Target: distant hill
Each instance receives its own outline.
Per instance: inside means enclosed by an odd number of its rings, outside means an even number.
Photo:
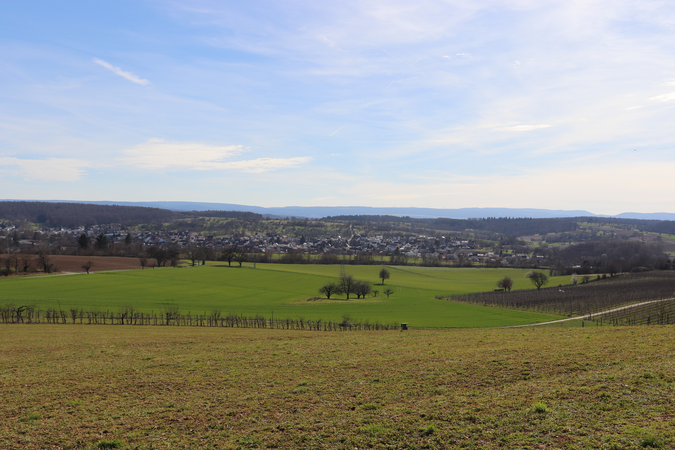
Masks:
[[[195,216],[191,213],[154,207],[138,206],[126,204],[102,204],[71,202],[8,201],[0,201],[0,219],[7,220],[12,223],[19,224],[25,221],[53,228],[63,227],[68,228],[115,223],[127,226],[142,224],[161,224],[183,218]],[[198,212],[201,217],[213,217],[247,219],[259,219],[263,216],[250,212],[211,210]]]
[[[82,226],[115,223],[126,224],[149,223],[160,223],[176,219],[177,212],[164,209],[144,207],[112,205],[86,204],[71,202],[58,202],[0,201],[0,218],[15,223],[20,223],[24,220],[50,227],[66,227],[70,228]]]
[[[418,219],[474,219],[497,218],[528,218],[543,219],[583,217],[590,218],[606,218],[644,220],[675,221],[675,213],[624,213],[613,216],[599,215],[583,210],[556,210],[525,208],[461,208],[455,209],[400,207],[377,207],[355,206],[332,207],[326,206],[305,207],[299,206],[273,207],[268,208],[256,206],[222,203],[165,201],[151,202],[75,201],[0,201],[0,218],[6,219],[23,217],[33,222],[45,224],[49,226],[65,226],[71,223],[65,217],[73,217],[67,205],[77,204],[90,207],[79,210],[84,216],[79,222],[89,223],[132,222],[160,222],[182,217],[192,212],[209,212],[199,215],[214,217],[223,215],[242,218],[251,213],[273,218],[293,217],[314,219],[328,217],[369,216],[384,216],[407,217]],[[115,217],[123,218],[119,220],[107,220]],[[130,207],[127,211],[122,207]]]
[[[76,203],[107,205],[113,205],[158,208],[176,211],[201,211],[205,210],[238,211],[252,212],[268,216],[285,217],[316,218],[331,216],[366,215],[379,215],[406,216],[414,218],[447,218],[462,219],[496,217],[529,218],[557,218],[598,216],[590,212],[583,210],[555,210],[524,208],[468,208],[450,209],[403,207],[370,207],[360,206],[326,207],[321,206],[311,207],[292,206],[280,207],[263,207],[224,203],[161,201],[155,202],[123,202],[101,201],[92,202],[85,201]]]
[[[671,221],[675,220],[675,213],[663,213],[665,212],[657,213],[637,213],[630,212],[619,214],[612,217],[621,218],[631,219],[648,220],[667,220]]]

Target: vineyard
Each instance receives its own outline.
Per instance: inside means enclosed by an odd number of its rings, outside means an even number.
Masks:
[[[30,306],[3,305],[0,309],[0,323],[7,324],[67,324],[106,325],[132,325],[214,327],[245,328],[260,328],[317,331],[360,331],[393,330],[398,328],[398,324],[382,324],[378,322],[362,321],[355,321],[345,314],[341,322],[303,319],[268,319],[261,316],[247,317],[232,314],[224,315],[217,311],[203,314],[182,314],[178,309],[168,309],[159,313],[147,313],[139,312],[131,308],[126,308],[117,312],[103,311],[85,311],[81,309],[60,310],[50,309],[45,311],[36,309]]]
[[[588,320],[594,321],[599,325],[630,325],[658,325],[675,324],[675,300],[671,300],[657,301],[647,304],[630,307],[618,311],[602,313],[588,316]]]
[[[634,324],[673,323],[675,319],[675,302],[660,302],[634,308],[628,308],[613,314],[599,314],[612,309],[648,301],[669,299],[675,297],[675,272],[648,272],[603,279],[574,286],[554,287],[538,290],[529,290],[489,292],[437,297],[439,299],[485,306],[526,310],[571,316],[581,316],[585,315],[614,324]]]

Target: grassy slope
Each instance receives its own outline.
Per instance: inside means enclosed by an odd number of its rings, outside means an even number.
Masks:
[[[328,333],[267,330],[61,325],[0,325],[0,449],[94,448],[100,443],[117,441],[126,448],[519,448],[575,448],[638,449],[654,444],[666,449],[675,447],[675,419],[671,411],[675,396],[673,327],[556,329],[440,330],[401,332]]]
[[[257,269],[220,266],[207,266],[177,269],[167,268],[80,275],[1,280],[0,303],[35,303],[42,309],[53,307],[90,309],[113,310],[123,306],[131,306],[149,312],[176,305],[185,312],[201,313],[216,310],[226,313],[283,317],[340,320],[345,313],[356,319],[383,322],[409,322],[411,326],[426,327],[467,327],[500,326],[552,320],[555,316],[453,303],[435,300],[436,295],[492,289],[496,280],[506,275],[513,276],[517,287],[531,287],[522,270],[496,269],[458,269],[390,268],[392,275],[385,286],[373,286],[382,292],[388,286],[396,292],[388,299],[382,297],[359,300],[306,301],[306,298],[318,295],[317,289],[324,283],[339,276],[340,266],[288,265],[257,264]],[[377,283],[380,266],[347,266],[346,271],[357,278]]]

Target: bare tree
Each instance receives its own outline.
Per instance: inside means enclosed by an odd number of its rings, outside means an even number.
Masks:
[[[387,297],[387,298],[391,297],[389,296],[395,292],[392,289],[388,288],[384,291],[384,293]]]
[[[202,246],[198,248],[198,254],[197,252],[198,258],[202,261],[202,265],[206,265],[206,261],[215,259],[215,257],[214,250],[211,248]]]
[[[385,281],[385,279],[389,279],[390,277],[390,273],[388,269],[383,267],[380,271],[379,273],[379,277],[382,281],[382,285],[384,285]]]
[[[370,284],[364,281],[356,281],[354,284],[353,288],[353,292],[357,295],[357,298],[364,298],[370,293],[372,289]]]
[[[497,287],[498,287],[507,291],[511,290],[513,286],[513,281],[510,277],[506,276],[505,277],[497,282]]]
[[[339,284],[342,293],[346,294],[347,299],[349,299],[350,294],[355,292],[353,291],[354,287],[354,284],[356,281],[352,275],[344,274],[340,274]]]
[[[44,273],[50,273],[53,267],[53,263],[47,251],[44,247],[38,247],[37,259],[38,263],[43,269]]]
[[[163,266],[169,258],[168,251],[160,247],[152,246],[146,251],[150,257],[156,259],[158,268],[159,267]]]
[[[331,295],[335,294],[339,294],[341,293],[341,289],[339,285],[331,282],[332,283],[327,283],[319,289],[319,293],[324,294],[328,300],[329,298],[330,300]]]
[[[89,272],[94,263],[90,260],[81,266],[85,271],[86,269],[86,273],[89,274]]]
[[[530,271],[526,275],[526,277],[529,278],[532,283],[538,290],[544,285],[548,283],[548,276],[543,272]]]
[[[147,258],[143,257],[140,257],[139,260],[139,262],[142,268],[143,271],[144,269],[144,268],[147,264]]]
[[[199,248],[194,245],[190,245],[187,249],[187,254],[188,258],[191,262],[193,267],[194,267],[198,259],[200,259],[200,248]]]
[[[7,262],[8,268],[13,267],[15,273],[18,273],[19,265],[19,256],[16,254],[9,254],[7,258]]]
[[[20,258],[20,261],[21,267],[24,273],[28,272],[31,266],[33,260],[33,256],[28,254],[22,254]]]
[[[234,247],[229,247],[223,250],[222,254],[221,259],[226,261],[228,262],[228,266],[231,266],[231,262],[236,259],[235,258],[237,253],[237,249]]]
[[[243,248],[239,249],[238,249],[235,255],[235,261],[239,263],[239,267],[242,267],[243,262],[247,261],[248,252]]]

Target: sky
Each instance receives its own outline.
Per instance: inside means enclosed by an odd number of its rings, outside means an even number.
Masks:
[[[675,3],[668,0],[521,0],[313,1],[117,0],[113,2],[28,0],[0,5],[0,198],[33,200],[184,201],[217,202],[262,206],[348,206],[457,208],[484,207],[586,210],[596,214],[675,212]]]

